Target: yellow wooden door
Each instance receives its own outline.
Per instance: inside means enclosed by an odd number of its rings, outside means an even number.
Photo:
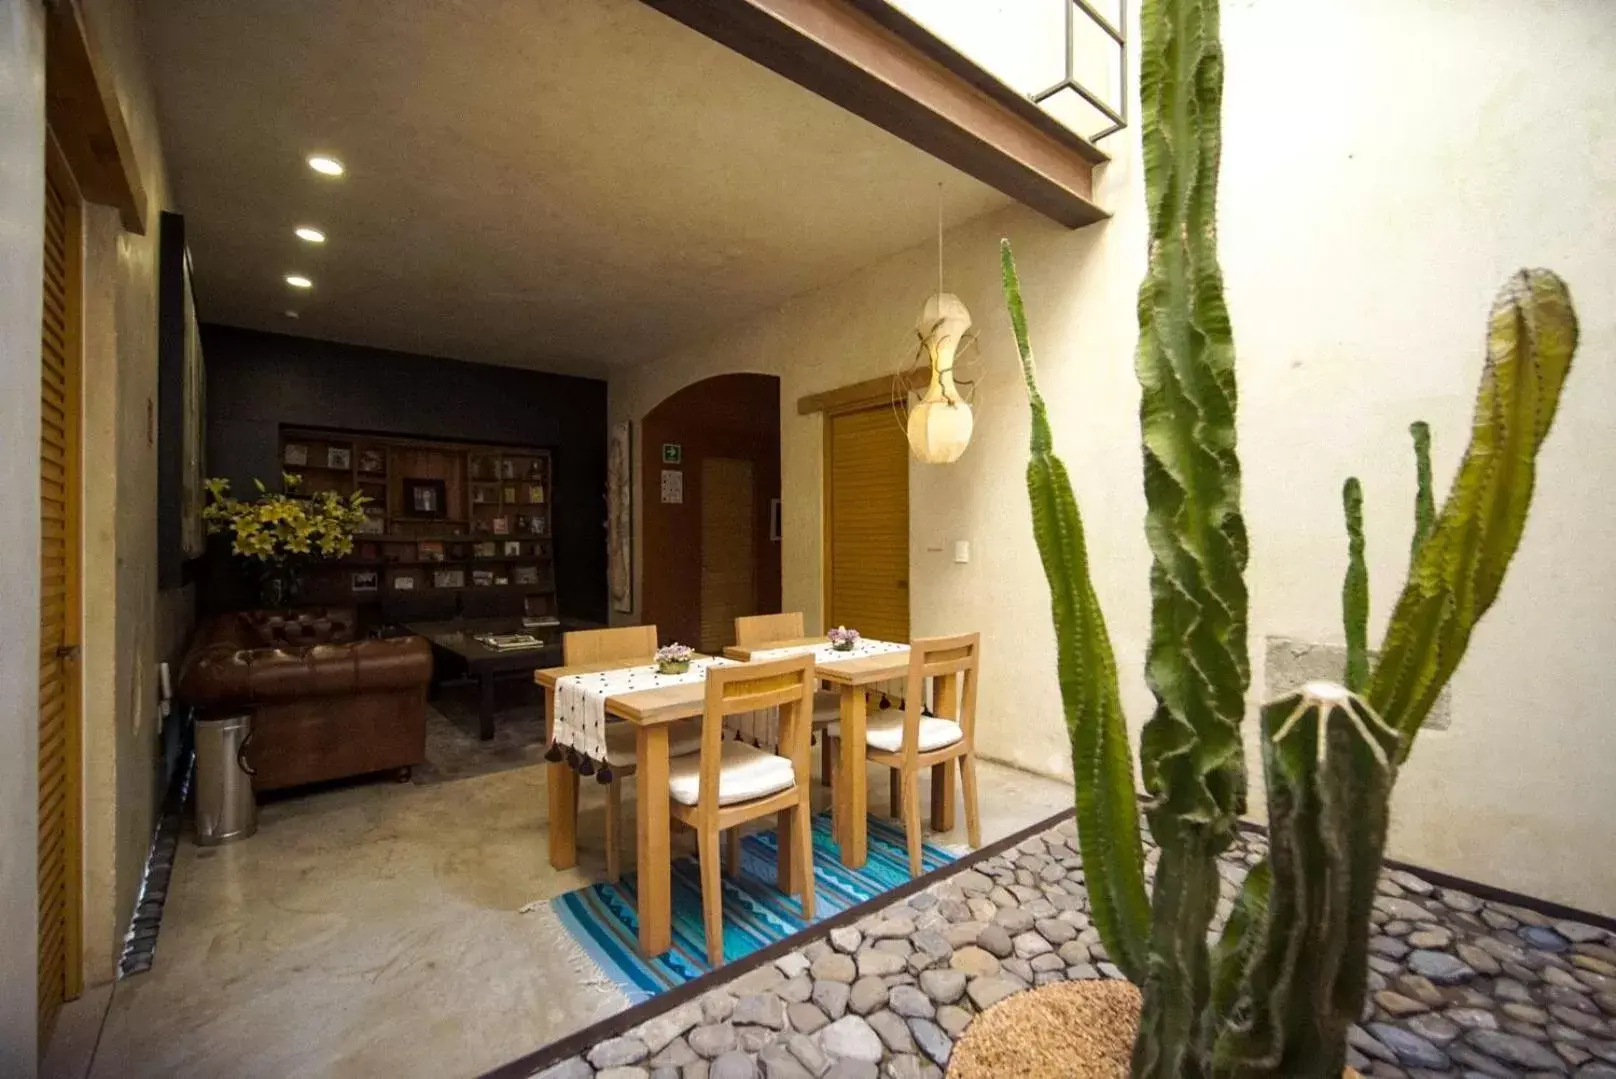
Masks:
[[[40,564],[38,758],[38,1006],[41,1049],[46,1045],[61,1004],[80,992],[80,805],[79,624],[80,361],[79,344],[80,262],[79,201],[69,173],[52,146],[47,162],[44,220],[40,467]]]
[[[754,541],[757,520],[754,496],[753,464],[750,460],[708,457],[701,463],[701,577],[700,646],[703,652],[715,653],[732,643],[734,618],[757,613],[757,568]]]
[[[867,637],[898,641],[909,640],[909,584],[908,443],[890,408],[880,407],[827,416],[825,466],[826,628],[845,624]]]

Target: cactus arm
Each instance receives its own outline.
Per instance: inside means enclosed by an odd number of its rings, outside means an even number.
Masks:
[[[1435,513],[1430,452],[1431,438],[1429,424],[1424,421],[1415,421],[1409,428],[1415,450],[1417,486],[1415,504],[1415,526],[1411,548],[1411,562],[1417,558],[1419,550],[1433,527]]]
[[[1270,845],[1266,911],[1247,954],[1237,998],[1225,1008],[1212,1053],[1210,1073],[1220,1079],[1286,1079],[1340,1076],[1344,1063],[1346,1029],[1357,1019],[1368,974],[1366,941],[1386,832],[1399,736],[1356,696],[1338,686],[1313,684],[1264,706],[1262,718]]]
[[[1346,646],[1345,686],[1354,692],[1361,692],[1368,678],[1369,662],[1367,640],[1367,628],[1369,609],[1368,578],[1364,552],[1362,493],[1360,481],[1355,477],[1350,477],[1343,486],[1343,501],[1348,537],[1348,566],[1343,584],[1342,601]]]
[[[1013,256],[1007,240],[1001,254],[1003,285],[1031,407],[1031,449],[1027,477],[1035,537],[1050,588],[1057,643],[1059,682],[1073,761],[1079,839],[1093,919],[1114,962],[1132,979],[1144,976],[1149,917],[1131,751],[1119,695],[1114,655],[1088,568],[1083,526],[1065,467],[1054,453],[1046,407],[1039,393]]]
[[[1577,344],[1577,321],[1566,284],[1548,270],[1521,270],[1509,279],[1494,302],[1490,319],[1485,362],[1469,444],[1446,502],[1415,558],[1407,582],[1393,612],[1378,662],[1365,694],[1374,711],[1402,732],[1402,754],[1405,758],[1428,712],[1461,661],[1475,625],[1494,601],[1523,532],[1535,480],[1537,455],[1552,425]]]

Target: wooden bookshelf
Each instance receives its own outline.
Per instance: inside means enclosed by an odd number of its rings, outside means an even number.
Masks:
[[[551,508],[554,504],[551,453],[543,448],[408,439],[329,430],[283,427],[280,434],[281,469],[301,477],[300,492],[332,491],[345,496],[358,489],[368,498],[366,527],[354,537],[355,549],[351,557],[317,564],[305,577],[303,597],[313,603],[370,603],[409,593],[479,592],[519,597],[525,614],[556,614]]]

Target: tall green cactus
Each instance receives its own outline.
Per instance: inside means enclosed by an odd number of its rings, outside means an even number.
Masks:
[[[1216,949],[1205,945],[1218,894],[1217,855],[1227,847],[1245,803],[1245,769],[1239,731],[1248,686],[1246,544],[1235,441],[1236,392],[1232,338],[1216,256],[1214,211],[1219,153],[1222,63],[1216,0],[1143,0],[1141,84],[1146,195],[1150,218],[1149,269],[1140,290],[1138,370],[1153,614],[1145,678],[1157,701],[1140,743],[1146,814],[1161,851],[1150,904],[1146,904],[1134,790],[1112,649],[1089,573],[1081,518],[1037,386],[1020,291],[1008,242],[1002,251],[1004,286],[1033,415],[1028,481],[1036,539],[1051,589],[1062,699],[1073,755],[1080,842],[1095,921],[1107,949],[1145,994],[1131,1073],[1139,1079],[1336,1079],[1366,986],[1369,921],[1397,771],[1434,699],[1457,668],[1476,622],[1492,603],[1524,529],[1538,453],[1554,415],[1576,343],[1576,320],[1564,285],[1549,271],[1522,271],[1510,280],[1494,306],[1471,443],[1442,513],[1432,519],[1428,430],[1413,429],[1419,472],[1414,559],[1374,671],[1369,671],[1361,487],[1352,479],[1342,491],[1349,529],[1349,571],[1343,587],[1351,688],[1313,684],[1262,709],[1262,746],[1270,830],[1270,859],[1252,869]]]

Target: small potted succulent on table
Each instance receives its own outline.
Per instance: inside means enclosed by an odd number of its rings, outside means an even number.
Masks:
[[[829,631],[827,636],[835,650],[842,651],[852,651],[857,645],[860,639],[860,634],[858,630],[842,626],[838,626]]]
[[[658,673],[666,675],[682,674],[687,672],[695,653],[691,647],[676,642],[656,650],[655,660]]]

